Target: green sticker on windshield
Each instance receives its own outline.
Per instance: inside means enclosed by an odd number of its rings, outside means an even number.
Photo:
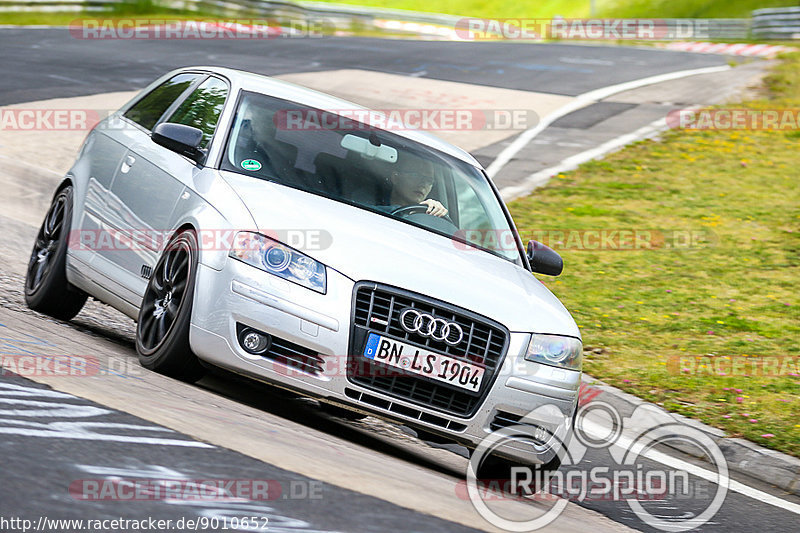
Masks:
[[[263,167],[259,161],[252,159],[245,159],[240,164],[243,169],[249,171],[258,171]]]

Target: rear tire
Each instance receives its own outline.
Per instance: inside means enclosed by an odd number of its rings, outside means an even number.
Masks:
[[[187,230],[178,234],[171,240],[154,268],[145,292],[138,317],[136,335],[136,346],[139,362],[146,368],[188,382],[195,382],[205,374],[205,369],[190,348],[189,337],[191,314],[198,259],[198,241],[194,231]]]
[[[29,308],[62,320],[70,320],[80,311],[87,299],[87,294],[73,286],[66,279],[66,260],[73,208],[73,187],[69,185],[60,190],[53,200],[37,235],[26,272],[24,291],[25,301]]]

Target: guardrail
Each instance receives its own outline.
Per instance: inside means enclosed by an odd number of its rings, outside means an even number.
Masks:
[[[700,26],[694,35],[683,36],[680,33],[672,35],[677,35],[678,39],[733,40],[748,39],[750,28],[750,19],[721,19],[667,19],[666,21],[668,28],[676,27],[676,31],[683,26],[694,27]]]
[[[170,7],[224,14],[243,14],[276,16],[293,15],[297,17],[304,16],[333,16],[369,18],[394,18],[411,21],[444,24],[453,24],[464,17],[443,14],[419,12],[405,10],[307,1],[271,0],[160,0],[157,4]]]
[[[345,29],[360,25],[378,29],[385,29],[375,21],[394,20],[420,24],[429,26],[429,33],[442,33],[441,28],[447,27],[453,30],[457,22],[464,17],[443,14],[419,12],[395,9],[345,5],[308,1],[269,0],[161,0],[160,5],[228,16],[259,16],[286,20],[309,19],[324,19],[327,26]]]
[[[756,39],[770,39],[793,40],[800,39],[800,7],[788,7],[784,8],[768,8],[756,10],[752,12],[752,36]]]

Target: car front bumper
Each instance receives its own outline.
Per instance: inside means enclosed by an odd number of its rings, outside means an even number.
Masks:
[[[512,440],[493,452],[529,464],[547,463],[569,435],[577,403],[580,373],[526,361],[522,358],[531,335],[527,333],[510,332],[506,354],[488,391],[476,410],[467,417],[454,415],[433,407],[392,396],[354,383],[347,375],[355,282],[332,269],[327,269],[327,293],[323,295],[287,281],[228,257],[221,271],[199,264],[196,280],[190,337],[191,347],[198,357],[211,364],[331,403],[340,405],[402,424],[474,448],[495,429],[507,426],[528,415],[521,424],[537,426],[547,430],[539,440]],[[247,353],[239,343],[237,329],[244,326],[262,331],[287,344],[318,355],[320,372],[309,372],[278,359]]]

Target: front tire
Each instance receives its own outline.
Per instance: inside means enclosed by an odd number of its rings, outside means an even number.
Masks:
[[[80,311],[87,299],[87,294],[74,287],[66,279],[66,260],[73,207],[73,186],[66,186],[57,193],[50,206],[37,235],[27,268],[24,290],[25,301],[29,308],[62,320],[70,320]]]
[[[204,375],[205,370],[190,349],[189,336],[191,314],[198,259],[198,241],[194,231],[186,230],[176,235],[170,242],[154,268],[145,292],[138,317],[136,336],[136,348],[140,363],[146,368],[188,382],[195,382]]]
[[[534,472],[551,473],[557,471],[561,465],[561,459],[557,454],[548,462],[544,464],[534,465],[529,465],[522,463],[513,461],[494,455],[490,455],[485,457],[477,471],[476,478],[484,480],[508,480],[512,478],[511,471],[513,467],[530,467]]]
[[[368,415],[341,407],[323,402],[321,402],[320,405],[322,411],[332,416],[353,421],[357,421],[365,419]]]

